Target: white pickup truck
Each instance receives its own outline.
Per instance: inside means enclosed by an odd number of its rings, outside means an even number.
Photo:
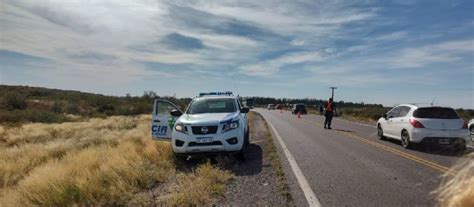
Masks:
[[[231,92],[216,92],[212,93],[202,93],[196,98],[192,100],[184,113],[174,104],[165,100],[155,100],[153,111],[151,132],[153,140],[171,140],[173,151],[178,158],[186,158],[192,154],[225,152],[234,154],[239,159],[244,159],[244,155],[245,149],[249,143],[249,130],[247,118],[248,108],[243,107],[238,97],[233,96]]]

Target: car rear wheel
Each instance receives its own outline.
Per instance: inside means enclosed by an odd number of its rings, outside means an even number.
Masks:
[[[411,143],[410,142],[410,137],[408,131],[404,130],[403,130],[401,134],[401,143],[404,148],[410,148]]]
[[[381,126],[379,125],[378,124],[377,131],[377,132],[379,139],[384,140],[385,138],[383,130]]]

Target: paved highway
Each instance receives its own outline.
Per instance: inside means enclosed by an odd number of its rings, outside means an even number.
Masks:
[[[277,110],[273,111],[262,109],[255,109],[268,121],[270,129],[274,128],[273,135],[275,143],[280,149],[280,154],[293,194],[296,205],[308,205],[308,195],[315,195],[322,206],[432,206],[436,203],[435,196],[432,192],[438,187],[444,173],[461,158],[459,156],[428,151],[410,150],[404,149],[397,141],[384,141],[377,139],[376,127],[339,120],[333,120],[333,130],[323,129],[324,117],[315,115],[307,115],[299,118],[287,111],[281,112]],[[280,136],[291,157],[289,160],[294,160],[302,174],[303,182],[286,156],[283,149],[276,136]],[[303,191],[301,187],[306,182],[310,188]]]

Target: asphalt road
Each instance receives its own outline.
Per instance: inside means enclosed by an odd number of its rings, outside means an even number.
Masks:
[[[281,112],[277,110],[271,111],[263,109],[254,109],[259,112],[276,131],[283,141],[299,167],[307,182],[322,206],[432,206],[436,204],[434,191],[439,185],[442,180],[442,175],[453,165],[462,158],[457,154],[426,150],[411,150],[405,149],[396,141],[384,141],[378,139],[375,127],[337,119],[333,120],[333,130],[323,129],[324,120],[322,116],[314,115],[306,115],[299,118],[287,111]],[[298,206],[308,205],[294,172],[291,167],[283,152],[279,152],[289,181],[295,203]],[[281,145],[275,140],[276,145],[282,150]]]

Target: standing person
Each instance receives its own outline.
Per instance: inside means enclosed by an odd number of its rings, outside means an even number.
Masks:
[[[332,98],[330,98],[328,102],[326,102],[324,107],[325,109],[325,114],[324,112],[325,117],[325,121],[324,126],[325,129],[332,129],[331,126],[333,115],[333,113],[335,109],[335,105]]]

